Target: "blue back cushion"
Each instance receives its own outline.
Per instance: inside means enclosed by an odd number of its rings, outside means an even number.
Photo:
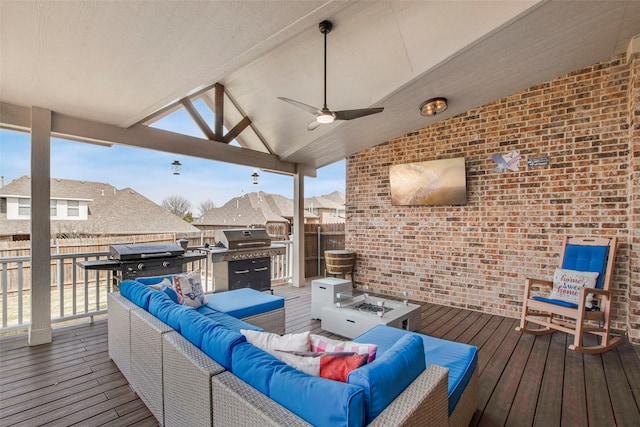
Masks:
[[[349,373],[347,382],[361,387],[364,391],[366,418],[366,425],[371,422],[426,369],[425,356],[422,339],[414,334],[407,334],[399,338],[394,345],[379,356],[371,363],[363,366]]]
[[[262,393],[268,396],[270,395],[270,382],[274,371],[280,369],[284,369],[285,364],[270,354],[262,350],[247,342],[236,346],[233,350],[232,355],[232,364],[231,369],[232,373]]]
[[[204,335],[211,329],[212,329],[221,325],[192,309],[182,315],[179,320],[181,335],[195,346],[200,348]]]
[[[191,312],[195,312],[195,310],[191,307],[175,304],[165,293],[152,291],[151,298],[150,298],[148,311],[153,315],[171,327],[178,332],[181,332],[180,320],[183,315],[187,315]]]
[[[316,427],[355,426],[365,426],[365,414],[364,391],[360,386],[308,375],[286,365],[281,369],[274,370],[270,383],[270,397],[277,402]]]
[[[236,345],[232,353],[233,359],[232,372],[241,379],[303,419],[317,427],[352,426],[356,427],[365,425],[364,392],[360,387],[305,374],[282,362],[266,352],[248,343]]]
[[[599,272],[596,288],[602,289],[605,274],[607,257],[609,246],[589,246],[568,244],[565,249],[565,253],[563,261],[562,268],[565,269],[588,272]]]
[[[159,283],[166,279],[167,279],[173,283],[172,275],[165,275],[161,276],[157,276],[141,277],[136,278],[136,281],[145,285],[154,285]]]
[[[226,369],[232,371],[232,354],[234,349],[239,345],[246,342],[246,337],[238,332],[232,331],[223,326],[208,327],[203,331],[200,348],[202,351],[221,365]]]
[[[120,293],[126,298],[138,306],[148,311],[150,297],[154,291],[143,285],[142,284],[132,280],[126,280],[120,283]]]

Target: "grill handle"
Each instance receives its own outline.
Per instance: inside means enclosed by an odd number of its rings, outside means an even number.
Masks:
[[[258,272],[264,271],[268,269],[268,267],[262,267],[258,268],[253,269],[255,270],[253,271]]]
[[[250,272],[248,269],[246,270],[235,270],[234,273],[237,274],[246,274]]]
[[[173,256],[171,252],[163,252],[165,253],[160,253],[144,254],[146,253],[140,254],[140,258],[142,259],[155,258],[167,257],[171,257]]]
[[[253,242],[238,242],[236,246],[239,247],[258,246],[265,246],[268,244],[264,241],[257,241]]]

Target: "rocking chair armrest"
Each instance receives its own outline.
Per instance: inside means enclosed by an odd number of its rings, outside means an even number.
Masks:
[[[603,296],[609,298],[614,293],[610,290],[591,288],[583,288],[581,289],[580,290],[580,297],[584,294],[602,295]]]
[[[548,280],[531,278],[526,278],[525,283],[525,299],[526,299],[530,298],[531,294],[532,287],[536,285],[540,285],[545,286],[552,288],[553,286],[553,282]]]
[[[617,293],[621,293],[623,291],[618,289],[614,290],[610,289],[608,290],[593,288],[583,288],[580,290],[581,294],[592,294],[596,296],[603,296],[607,298],[611,298],[612,295]]]

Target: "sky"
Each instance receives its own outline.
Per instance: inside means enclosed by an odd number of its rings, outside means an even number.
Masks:
[[[199,214],[198,206],[205,201],[212,201],[217,208],[233,198],[257,190],[293,198],[293,177],[258,170],[259,181],[257,185],[252,183],[252,175],[254,168],[143,149],[116,145],[110,147],[69,141],[53,138],[51,144],[51,178],[58,178],[109,183],[119,189],[129,187],[158,204],[168,197],[179,195],[189,200],[194,216]],[[21,176],[30,174],[30,134],[0,129],[0,172],[5,184]],[[305,197],[319,196],[336,191],[345,192],[345,160],[318,169],[316,178],[305,177]],[[186,113],[178,112],[156,123],[156,127],[200,137],[201,133]],[[180,175],[174,175],[171,164],[176,159],[182,164]]]

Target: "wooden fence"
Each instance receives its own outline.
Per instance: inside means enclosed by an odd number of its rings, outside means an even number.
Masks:
[[[305,224],[305,234],[304,238],[305,254],[305,277],[323,276],[325,267],[324,252],[327,250],[340,250],[345,249],[345,224]]]

